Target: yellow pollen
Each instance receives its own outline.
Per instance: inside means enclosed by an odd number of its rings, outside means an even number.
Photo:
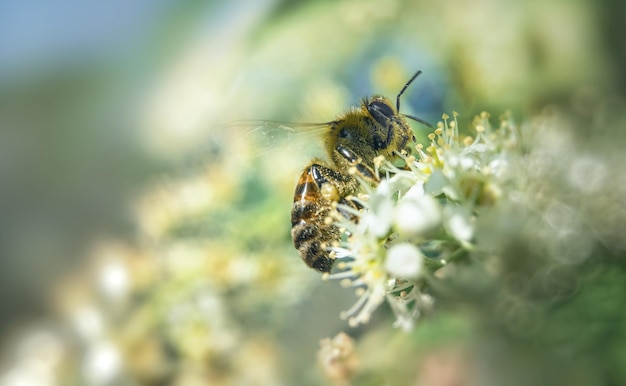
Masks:
[[[449,117],[445,112],[443,115],[442,113],[442,118],[443,120],[447,120]]]
[[[470,146],[473,142],[474,141],[473,137],[469,136],[466,136],[463,140],[463,144],[466,146]]]
[[[439,127],[433,132],[437,135],[441,135],[443,132],[443,128]]]
[[[429,140],[433,141],[435,138],[435,134],[433,133],[432,133],[428,134],[428,136]]]
[[[423,145],[421,143],[416,145],[416,149],[419,150],[423,149]]]
[[[385,157],[382,155],[381,155],[374,158],[374,162],[375,168],[380,168],[380,167],[385,160]]]
[[[338,201],[339,199],[339,194],[337,188],[329,183],[324,183],[321,187],[320,192],[323,198],[330,201]]]
[[[485,127],[482,125],[477,125],[475,129],[478,133],[481,133],[485,131]]]

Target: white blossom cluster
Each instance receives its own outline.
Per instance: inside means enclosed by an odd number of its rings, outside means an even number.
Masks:
[[[374,188],[365,183],[363,193],[353,199],[364,207],[359,212],[347,207],[340,208],[358,217],[356,222],[337,216],[345,235],[344,241],[334,249],[337,258],[336,271],[327,276],[331,279],[340,279],[343,286],[356,288],[357,302],[342,315],[352,327],[368,322],[374,310],[386,300],[396,317],[395,326],[410,330],[418,318],[433,307],[434,299],[428,292],[428,282],[435,277],[439,269],[466,255],[475,247],[475,220],[482,207],[491,206],[501,197],[514,191],[524,177],[514,169],[522,152],[517,131],[508,117],[502,118],[499,128],[490,127],[488,113],[481,114],[474,122],[475,136],[460,137],[455,113],[452,120],[445,114],[434,132],[429,135],[430,145],[416,145],[416,156],[403,156],[404,164],[401,168],[381,158],[376,160],[376,165],[386,176]]]

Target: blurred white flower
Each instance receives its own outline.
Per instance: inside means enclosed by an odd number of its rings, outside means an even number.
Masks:
[[[446,227],[451,236],[452,236],[459,241],[464,242],[468,242],[472,239],[474,231],[473,229],[471,217],[469,213],[461,208],[457,207],[446,207],[445,214],[446,212]]]
[[[318,361],[323,371],[324,375],[330,379],[335,384],[349,384],[350,379],[359,367],[359,361],[356,353],[354,340],[343,332],[341,332],[333,338],[325,338],[320,343],[320,348],[317,354]]]
[[[608,175],[608,167],[599,158],[589,155],[583,155],[573,159],[568,171],[568,180],[571,185],[585,194],[593,194],[604,188]]]
[[[90,385],[99,385],[110,384],[120,371],[122,363],[122,359],[117,347],[111,343],[105,340],[93,342],[87,352],[83,365],[84,376]]]
[[[0,386],[28,386],[33,385],[50,386],[59,385],[56,378],[57,372],[64,357],[66,348],[64,343],[59,335],[46,329],[41,329],[37,328],[27,332],[24,337],[20,338],[17,344],[12,364],[7,368],[3,368],[0,375]]]
[[[424,256],[417,247],[410,243],[402,243],[391,246],[387,254],[387,257],[385,263],[385,269],[391,276],[406,279],[413,279],[417,278],[421,271],[423,263]]]
[[[106,262],[101,268],[99,274],[99,283],[102,290],[110,299],[118,301],[123,299],[128,294],[130,287],[130,280],[128,270],[124,263],[119,259],[112,259]]]
[[[72,325],[81,338],[87,340],[99,338],[103,334],[105,327],[103,317],[100,310],[93,305],[84,305],[72,311],[70,316]]]
[[[394,223],[399,233],[413,236],[418,235],[423,235],[437,227],[441,221],[441,213],[436,199],[429,195],[413,198],[407,194],[398,203],[394,210]]]

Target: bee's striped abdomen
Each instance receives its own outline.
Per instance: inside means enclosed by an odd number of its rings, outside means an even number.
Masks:
[[[323,272],[330,272],[334,261],[329,249],[330,245],[339,239],[339,230],[333,223],[326,220],[332,209],[330,201],[322,196],[320,188],[322,184],[328,182],[320,173],[320,165],[313,163],[304,170],[299,179],[295,191],[291,217],[292,229],[291,233],[294,245],[299,252],[301,257],[308,266]]]

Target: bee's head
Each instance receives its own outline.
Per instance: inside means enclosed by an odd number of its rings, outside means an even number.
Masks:
[[[415,140],[412,130],[406,119],[407,118],[416,121],[432,128],[432,125],[425,121],[410,115],[400,113],[400,101],[401,97],[410,84],[418,77],[421,71],[417,71],[409,80],[400,91],[396,97],[396,102],[395,107],[388,98],[380,96],[375,96],[369,99],[364,100],[362,104],[362,108],[365,113],[370,116],[375,123],[372,135],[372,144],[377,151],[393,157],[395,153],[405,151],[410,152],[411,145]]]
[[[390,99],[382,96],[375,96],[362,100],[360,110],[352,110],[331,123],[331,130],[325,142],[330,155],[334,151],[338,142],[353,148],[358,148],[358,155],[365,160],[372,159],[377,155],[383,155],[389,159],[395,158],[398,153],[411,153],[415,138],[407,119],[411,119],[430,126],[428,123],[412,116],[400,113],[400,97],[411,83],[422,71],[418,71],[405,85],[397,96],[395,106]]]
[[[362,109],[366,115],[370,117],[372,124],[370,125],[371,131],[371,144],[376,152],[392,158],[396,152],[409,151],[410,143],[415,139],[410,126],[403,115],[399,114],[397,110],[388,98],[380,96],[375,96],[362,101]]]

